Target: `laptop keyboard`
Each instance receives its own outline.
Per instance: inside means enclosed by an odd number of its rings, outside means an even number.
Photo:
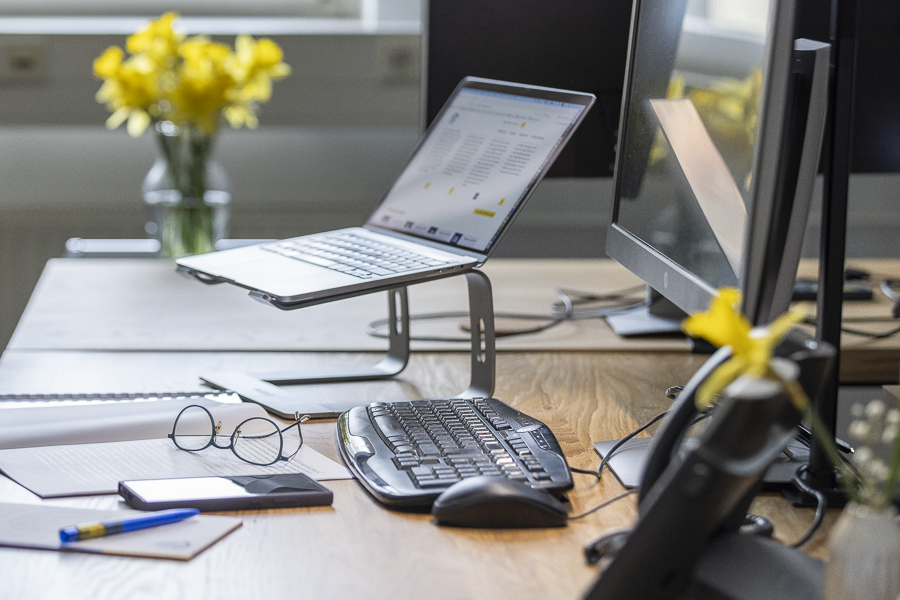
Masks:
[[[493,398],[417,400],[385,403],[378,402],[352,409],[340,417],[338,423],[338,445],[349,467],[370,492],[387,505],[428,506],[444,489],[465,478],[477,476],[503,477],[524,482],[534,487],[560,493],[572,488],[571,474],[561,449],[551,430],[543,423]]]
[[[337,233],[298,238],[264,245],[260,248],[286,257],[314,264],[363,279],[406,272],[430,267],[439,266],[448,262],[419,254],[385,243],[378,242],[352,233]]]

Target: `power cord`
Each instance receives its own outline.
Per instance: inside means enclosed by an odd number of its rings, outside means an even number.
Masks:
[[[565,321],[604,317],[634,309],[647,306],[650,301],[646,300],[622,306],[578,310],[579,305],[606,302],[625,301],[637,290],[636,286],[604,295],[595,295],[588,293],[560,289],[554,290],[559,300],[550,306],[550,314],[496,313],[495,318],[529,321],[544,321],[539,326],[519,330],[496,332],[495,337],[504,338],[538,333],[552,328]],[[422,321],[465,318],[469,316],[468,311],[454,311],[413,315],[409,317],[410,321]],[[385,318],[372,321],[365,326],[366,333],[372,337],[387,338],[388,334],[386,328],[391,319]],[[470,342],[472,338],[466,337],[436,336],[410,336],[410,341],[445,342]]]
[[[808,485],[803,481],[802,476],[808,468],[808,465],[802,465],[797,471],[793,479],[793,483],[803,492],[816,498],[816,513],[812,524],[806,533],[797,541],[790,545],[792,548],[799,548],[808,542],[813,536],[820,526],[824,518],[827,502],[824,494],[820,491]]]
[[[638,492],[639,488],[636,487],[628,490],[604,501],[597,505],[579,514],[567,517],[569,521],[583,518],[597,511]]]
[[[602,478],[603,472],[612,456],[627,442],[666,416],[669,411],[664,411],[651,419],[618,441],[606,454],[596,470],[590,470],[570,468],[573,472],[595,476],[598,480]],[[667,399],[672,400],[677,399],[678,394],[683,390],[683,386],[670,386],[665,393]],[[694,423],[698,422],[703,419],[699,419]]]
[[[890,338],[900,333],[900,326],[896,327],[885,332],[876,333],[842,325],[841,332],[859,336],[875,340]],[[844,322],[860,323],[894,322],[894,318],[889,319],[881,317],[872,317],[870,318],[858,318],[844,319]],[[817,326],[815,319],[807,318],[803,320],[806,325]]]
[[[669,411],[664,411],[654,417],[650,420],[615,443],[604,456],[596,471],[597,479],[601,478],[603,471],[608,465],[609,461],[612,457],[625,443],[629,441],[666,416]]]
[[[570,318],[577,319],[601,318],[611,314],[649,306],[648,298],[638,301],[631,302],[632,297],[645,290],[645,285],[638,285],[607,294],[600,295],[565,289],[558,289],[554,291],[558,296],[563,295],[570,299],[573,309]],[[578,310],[579,305],[615,302],[623,302],[628,300],[629,304],[619,307],[612,307],[604,308],[598,307],[591,309],[584,308]],[[565,302],[559,302],[551,305],[550,309],[553,314],[562,314],[566,312],[567,307]]]
[[[900,280],[889,276],[875,275],[861,269],[847,268],[845,272],[845,279],[853,281],[868,281],[872,279],[880,279],[878,286],[882,294],[888,298],[893,304],[890,317],[843,317],[841,331],[845,333],[875,340],[890,338],[900,333],[900,325],[887,331],[878,333],[859,329],[844,324],[851,323],[875,323],[896,322],[896,319],[900,319],[900,293],[893,288],[900,285]],[[817,326],[815,319],[809,318],[804,320],[804,324]]]

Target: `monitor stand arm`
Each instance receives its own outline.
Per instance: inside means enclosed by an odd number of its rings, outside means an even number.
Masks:
[[[387,290],[388,299],[389,347],[386,356],[376,364],[348,369],[318,370],[314,373],[286,372],[273,372],[246,374],[227,372],[212,373],[200,375],[203,381],[215,388],[234,392],[246,399],[266,406],[266,399],[275,396],[282,396],[288,392],[280,391],[276,386],[289,385],[351,382],[389,379],[399,374],[408,364],[410,353],[410,322],[407,286]],[[491,397],[494,391],[496,363],[495,334],[492,289],[488,277],[481,271],[473,270],[466,273],[470,314],[471,348],[471,370],[469,387],[456,397]],[[274,305],[286,310],[294,308]]]

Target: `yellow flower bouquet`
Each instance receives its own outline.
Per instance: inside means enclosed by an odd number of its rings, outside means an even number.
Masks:
[[[230,189],[223,170],[211,159],[214,137],[221,124],[226,121],[234,128],[258,126],[257,107],[271,98],[273,81],[286,77],[290,72],[279,46],[270,39],[255,40],[247,35],[237,35],[233,48],[201,35],[187,37],[173,27],[177,14],[167,13],[127,39],[125,50],[116,46],[108,48],[93,64],[94,74],[103,81],[96,98],[113,112],[105,124],[113,130],[125,122],[129,134],[136,138],[152,125],[159,143],[161,156],[144,181],[144,198],[154,215],[148,225],[148,233],[161,240],[163,255],[173,257],[212,251],[216,240],[226,235]]]

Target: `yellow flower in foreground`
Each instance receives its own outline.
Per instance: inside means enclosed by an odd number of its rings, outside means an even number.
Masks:
[[[719,393],[740,376],[771,377],[775,376],[769,364],[775,349],[793,327],[805,318],[806,312],[804,306],[796,306],[767,326],[754,328],[739,311],[740,293],[732,288],[724,288],[718,292],[707,312],[694,314],[683,321],[682,329],[689,335],[702,338],[719,347],[729,346],[732,352],[731,357],[715,370],[698,389],[696,403],[701,410],[708,408]],[[788,391],[796,403],[805,404],[805,397],[798,396],[797,386],[790,385]]]

